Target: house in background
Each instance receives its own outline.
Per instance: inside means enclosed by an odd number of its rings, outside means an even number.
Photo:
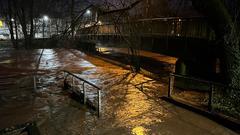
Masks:
[[[0,17],[0,40],[5,40],[10,38],[10,35],[9,30],[6,23],[5,23],[4,19],[1,19]]]

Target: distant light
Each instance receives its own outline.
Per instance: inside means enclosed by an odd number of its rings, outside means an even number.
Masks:
[[[90,9],[89,11],[88,9],[86,12],[87,15],[90,15],[91,13]]]
[[[183,20],[180,19],[177,21],[181,22]]]
[[[46,15],[44,15],[43,18],[44,21],[48,21],[49,19],[50,18]]]
[[[102,22],[100,21],[99,20],[97,24],[99,25],[102,25]]]
[[[91,24],[86,24],[85,27],[91,27]]]
[[[0,19],[0,27],[3,27],[3,23]]]
[[[12,22],[15,21],[13,18],[11,20]]]

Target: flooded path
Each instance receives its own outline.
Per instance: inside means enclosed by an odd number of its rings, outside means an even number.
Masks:
[[[148,134],[157,135],[207,135],[220,134],[229,135],[235,133],[224,127],[206,118],[181,108],[175,106],[160,99],[160,97],[166,94],[167,86],[166,84],[152,80],[140,74],[134,74],[129,71],[85,54],[76,50],[54,49],[44,49],[38,69],[37,76],[37,82],[38,89],[34,91],[32,84],[33,80],[32,76],[35,72],[36,66],[42,50],[35,50],[26,52],[7,49],[9,50],[0,50],[1,55],[0,58],[1,75],[0,80],[0,128],[10,127],[10,126],[23,123],[30,121],[35,121],[42,135],[64,135],[97,134],[106,135],[110,134],[119,135],[125,134],[142,135]],[[102,89],[102,115],[99,119],[90,109],[70,98],[68,93],[62,90],[63,76],[60,71],[64,69],[76,73],[81,77],[98,86]],[[142,90],[139,84],[147,81]]]

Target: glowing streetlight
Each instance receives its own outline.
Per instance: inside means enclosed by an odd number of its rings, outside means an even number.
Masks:
[[[91,14],[91,11],[90,10],[86,10],[86,14],[89,15]]]
[[[102,21],[98,21],[97,25],[98,23],[98,25],[102,25]]]
[[[45,15],[41,18],[43,19],[42,26],[42,37],[45,38],[45,27],[47,26],[46,23],[48,23],[49,17],[46,15]]]
[[[49,19],[50,18],[46,15],[44,15],[43,18],[44,21],[48,21]]]

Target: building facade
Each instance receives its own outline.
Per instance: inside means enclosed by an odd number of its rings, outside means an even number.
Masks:
[[[9,39],[10,35],[7,24],[6,24],[5,20],[0,18],[0,40],[7,39]]]

